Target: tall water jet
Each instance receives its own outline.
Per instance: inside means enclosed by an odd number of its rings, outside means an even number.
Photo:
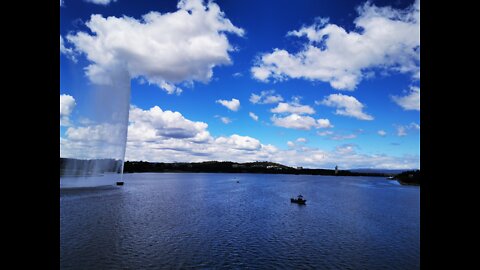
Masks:
[[[130,80],[138,78],[149,84],[158,86],[169,94],[180,94],[183,90],[177,85],[192,85],[195,81],[207,83],[212,79],[214,66],[233,64],[229,53],[237,50],[230,44],[227,34],[234,34],[240,37],[244,36],[244,30],[232,24],[214,1],[191,0],[178,0],[177,10],[166,12],[151,11],[136,19],[126,15],[105,17],[100,14],[91,14],[84,26],[75,31],[68,31],[64,37],[60,36],[60,52],[70,59],[69,66],[64,69],[69,87],[81,88],[67,90],[79,92],[79,104],[82,120],[79,116],[61,134],[60,140],[61,174],[61,186],[87,186],[101,183],[113,184],[117,181],[122,181],[123,163],[126,150],[130,93]],[[77,61],[83,55],[89,64],[80,71]],[[84,72],[90,86],[84,89],[83,78],[76,77],[80,72]]]
[[[83,187],[105,185],[112,185],[119,181],[123,181],[123,168],[126,146],[130,100],[130,77],[126,71],[117,69],[112,71],[109,75],[109,79],[104,85],[93,85],[85,102],[88,102],[88,109],[85,113],[83,123],[79,126],[68,128],[66,132],[68,136],[68,143],[61,144],[60,175],[60,187]]]

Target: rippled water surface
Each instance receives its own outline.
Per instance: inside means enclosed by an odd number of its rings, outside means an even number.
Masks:
[[[295,175],[221,174],[145,173],[124,175],[125,186],[61,190],[60,205],[60,263],[62,269],[218,269],[222,268],[235,269],[251,268],[257,269],[419,269],[420,226],[419,187],[401,186],[396,182],[374,177],[340,177]],[[307,205],[303,206],[290,203],[290,197],[300,193],[307,199]]]

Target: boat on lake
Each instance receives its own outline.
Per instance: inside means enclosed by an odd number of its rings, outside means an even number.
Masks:
[[[297,198],[291,198],[291,203],[304,204],[305,204],[307,200],[304,199],[302,195],[298,195]]]

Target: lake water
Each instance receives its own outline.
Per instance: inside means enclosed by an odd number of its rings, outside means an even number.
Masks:
[[[62,269],[240,269],[248,268],[257,269],[420,269],[420,191],[418,187],[400,185],[396,182],[377,177],[346,177],[290,175],[238,174],[143,173],[124,175],[125,186],[80,189],[62,189],[60,199],[60,264]],[[290,203],[290,198],[300,193],[308,200],[305,206]]]

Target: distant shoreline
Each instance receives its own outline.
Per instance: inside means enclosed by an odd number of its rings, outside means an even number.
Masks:
[[[399,184],[407,186],[420,186],[420,183],[412,183],[404,182],[400,180],[396,180]]]
[[[372,169],[362,169],[362,171],[331,169],[312,169],[300,167],[292,167],[277,163],[265,161],[261,161],[241,163],[226,161],[185,162],[176,162],[170,163],[138,161],[125,161],[123,164],[123,173],[221,173],[242,173],[265,174],[313,175],[340,176],[390,177],[402,184],[414,185],[419,183],[419,171],[407,170],[400,173],[392,172],[388,173],[384,172],[376,172]],[[60,158],[60,175],[64,174],[68,171],[70,175],[84,175],[85,171],[89,172],[104,173],[121,173],[121,160],[111,160],[107,159],[97,160],[85,160],[65,158]],[[110,165],[102,167],[105,170],[97,171],[94,170],[98,160],[102,164]],[[74,164],[74,170],[71,170],[70,164]]]
[[[229,174],[266,174],[270,175],[274,174],[281,175],[309,175],[316,176],[314,175],[329,176],[366,176],[379,177],[383,177],[387,178],[389,176],[379,175],[341,175],[319,174],[298,173],[276,172],[228,172],[216,171],[218,172],[210,171],[178,171],[131,171],[127,172],[124,172],[124,174],[147,173],[193,173],[191,174],[198,173],[210,173],[214,174],[218,173]]]
[[[347,170],[317,169],[309,169],[301,167],[295,168],[272,162],[251,162],[247,163],[223,162],[214,161],[193,163],[155,163],[139,161],[126,161],[124,164],[124,173],[136,173],[145,172],[160,173],[164,172],[169,173],[248,173],[271,174],[314,175],[341,176],[362,176],[385,177],[394,176],[394,174],[367,172],[354,172]]]

